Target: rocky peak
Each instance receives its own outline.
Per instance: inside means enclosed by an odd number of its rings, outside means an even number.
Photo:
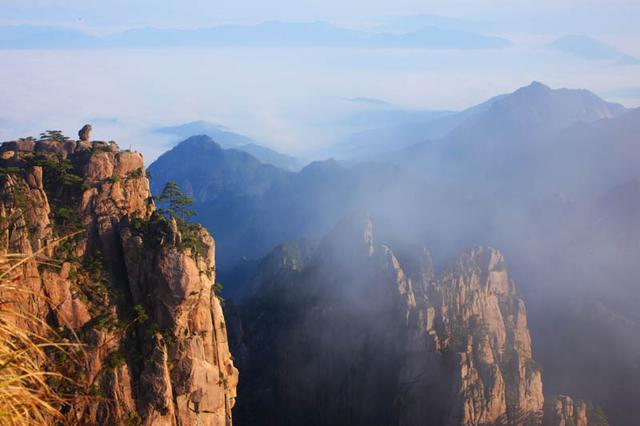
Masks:
[[[25,313],[48,319],[66,335],[76,335],[86,344],[85,371],[64,371],[80,384],[68,419],[69,423],[109,424],[230,425],[238,374],[228,350],[225,321],[219,301],[213,289],[215,278],[214,239],[200,226],[178,223],[155,212],[141,153],[120,150],[115,143],[75,141],[54,135],[42,140],[24,139],[4,143],[0,148],[0,215],[2,222],[0,249],[3,253],[19,252],[28,255],[44,248],[53,261],[43,264],[33,259],[23,266],[19,280],[35,297],[16,296],[15,302]]]
[[[197,135],[191,136],[183,141],[176,147],[181,150],[200,150],[205,151],[218,152],[222,151],[222,147],[217,143],[210,136],[202,134],[204,135]]]
[[[514,94],[518,94],[523,96],[540,95],[551,92],[551,88],[548,86],[538,81],[532,81],[529,85],[518,89]]]
[[[464,152],[474,153],[468,149],[478,150],[473,157],[475,162],[479,155],[488,150],[492,155],[496,155],[497,147],[501,149],[512,149],[519,146],[514,140],[526,147],[532,142],[539,144],[551,139],[548,133],[565,129],[578,123],[592,123],[602,119],[619,116],[627,111],[622,105],[608,102],[586,90],[564,89],[552,89],[538,82],[533,82],[528,86],[520,88],[512,93],[501,96],[492,101],[489,107],[478,114],[470,116],[462,125],[452,131],[447,138],[447,145],[472,140],[471,148],[459,147]],[[510,154],[504,158],[514,161],[514,152],[506,151]]]

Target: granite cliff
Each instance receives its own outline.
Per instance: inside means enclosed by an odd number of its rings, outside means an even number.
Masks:
[[[194,225],[183,226],[155,209],[141,153],[120,150],[115,143],[72,141],[55,132],[48,132],[37,141],[31,138],[3,143],[0,149],[0,251],[3,256],[12,253],[34,255],[20,266],[15,280],[24,291],[2,296],[23,313],[45,319],[63,335],[83,343],[83,349],[74,354],[81,364],[56,359],[57,368],[74,381],[72,389],[60,384],[61,392],[71,392],[72,402],[65,408],[66,424],[230,425],[238,375],[228,348],[225,321],[220,302],[213,289],[215,280],[214,240],[204,228]]]
[[[371,219],[364,214],[342,222],[317,245],[307,241],[291,242],[274,250],[258,267],[247,300],[233,311],[232,347],[243,373],[239,385],[239,404],[236,411],[237,424],[382,425],[449,425],[542,424],[545,400],[543,394],[542,367],[534,360],[525,306],[508,274],[504,258],[498,250],[486,246],[469,249],[436,276],[427,249],[420,247],[399,247],[395,250],[377,241]],[[582,405],[574,412],[563,399],[558,408],[550,412],[545,424],[562,425],[571,411],[572,419],[582,419]]]

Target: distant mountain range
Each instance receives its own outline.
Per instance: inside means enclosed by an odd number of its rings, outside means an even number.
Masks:
[[[488,109],[493,103],[507,95],[499,95],[482,103],[459,112],[449,111],[409,111],[392,107],[361,113],[350,118],[350,122],[358,124],[366,129],[351,134],[346,140],[331,147],[328,151],[338,158],[352,160],[390,160],[390,154],[428,141],[442,139],[463,123]]]
[[[425,113],[424,128],[436,124],[449,127],[448,133],[443,137],[408,146],[411,141],[423,137],[421,131],[410,135],[409,142],[390,138],[375,146],[368,154],[388,152],[386,156],[378,155],[375,161],[347,167],[335,161],[314,162],[295,174],[261,163],[256,156],[221,147],[243,147],[244,138],[213,128],[207,129],[214,137],[199,136],[190,138],[162,156],[148,168],[154,175],[152,189],[158,193],[165,181],[174,180],[191,194],[206,216],[199,219],[214,231],[223,246],[226,240],[239,247],[240,252],[227,247],[223,252],[230,260],[261,255],[281,241],[326,232],[335,220],[351,208],[367,207],[390,215],[389,205],[416,204],[429,207],[431,214],[448,214],[447,222],[452,224],[433,231],[455,241],[454,234],[469,235],[466,215],[478,208],[479,219],[487,211],[481,200],[495,198],[495,193],[511,194],[521,202],[553,189],[597,191],[585,185],[589,182],[603,192],[620,180],[633,177],[635,154],[631,129],[638,112],[603,100],[587,90],[551,89],[543,84],[535,82],[508,95],[501,95],[459,113]],[[574,164],[572,156],[607,173],[597,173]],[[230,215],[230,205],[220,204],[220,198],[233,200],[238,212]],[[615,156],[604,156],[602,140],[607,140]],[[190,133],[196,125],[192,123],[171,131]],[[457,219],[449,211],[454,204],[459,208],[466,206]],[[397,224],[413,233],[413,220]],[[528,182],[544,168],[549,168],[531,186]],[[441,197],[448,199],[445,206],[436,202]],[[362,142],[361,153],[367,154],[368,147]],[[528,191],[522,192],[519,185],[529,185]],[[456,187],[454,197],[446,194]],[[474,200],[472,209],[466,196]],[[566,177],[560,176],[570,169],[571,173]],[[619,135],[611,141],[607,135]],[[424,203],[418,203],[413,197],[419,197]],[[382,198],[386,203],[375,204]],[[239,237],[238,232],[249,232]]]
[[[532,82],[529,86],[521,88],[511,94],[490,100],[480,114],[465,123],[464,130],[473,127],[472,132],[482,131],[479,135],[486,136],[489,129],[476,129],[477,125],[492,126],[491,134],[498,132],[524,131],[529,132],[533,129],[545,129],[545,131],[555,131],[572,125],[579,122],[591,122],[604,118],[611,118],[619,115],[626,110],[622,105],[606,102],[588,90],[562,89],[554,90],[539,82]]]
[[[284,241],[322,237],[350,212],[366,210],[381,228],[379,239],[392,246],[427,243],[437,255],[433,266],[439,270],[445,260],[465,248],[479,243],[501,248],[510,260],[509,268],[526,298],[538,355],[549,378],[546,392],[576,394],[601,402],[614,424],[629,424],[639,413],[633,404],[640,396],[636,384],[639,379],[633,356],[621,356],[637,349],[630,342],[638,339],[639,326],[620,326],[639,323],[635,307],[640,300],[635,278],[640,274],[637,265],[639,217],[624,212],[637,208],[640,155],[640,109],[629,109],[606,101],[585,90],[552,89],[537,82],[509,94],[501,95],[460,113],[418,113],[414,122],[426,128],[450,119],[441,135],[410,146],[390,135],[376,147],[380,152],[375,161],[353,162],[351,166],[332,160],[312,163],[295,173],[262,163],[248,153],[222,148],[208,137],[190,138],[165,154],[148,168],[152,173],[152,191],[157,194],[167,180],[175,181],[194,198],[199,220],[211,230],[219,247],[218,270],[221,281],[234,298],[242,294],[234,286],[253,273],[261,258]],[[566,316],[567,300],[572,300],[585,323],[594,325],[590,334]],[[576,343],[570,347],[545,332],[549,327]],[[583,349],[595,343],[612,349],[609,353],[588,353]],[[586,364],[602,374],[584,375]],[[405,130],[410,141],[424,137]],[[394,117],[380,127],[393,127]],[[566,362],[576,359],[584,360],[580,365]],[[601,307],[597,312],[590,308],[594,304]],[[366,153],[365,139],[360,152]]]
[[[533,82],[529,86],[521,88],[506,96],[496,97],[478,106],[464,112],[464,120],[444,138],[438,142],[422,144],[423,148],[439,147],[452,155],[471,149],[475,151],[495,155],[496,151],[509,152],[511,147],[520,147],[524,145],[522,141],[534,138],[545,139],[545,136],[580,123],[590,123],[602,119],[617,117],[627,110],[621,105],[607,102],[587,90],[560,89],[554,90],[538,82]],[[412,147],[412,154],[417,147]]]
[[[204,135],[208,136],[223,148],[233,148],[237,150],[247,152],[263,163],[273,165],[291,171],[300,169],[303,163],[297,158],[281,153],[257,143],[256,141],[249,137],[229,130],[223,126],[203,121],[194,121],[188,123],[172,126],[153,129],[157,133],[173,135],[180,138],[187,138],[198,135]]]
[[[580,57],[589,60],[598,60],[611,61],[618,65],[631,65],[640,64],[640,59],[634,57],[618,50],[602,42],[587,36],[579,35],[567,35],[560,38],[548,45],[550,48]]]
[[[250,25],[222,25],[214,27],[194,29],[172,29],[142,28],[129,30],[102,37],[90,35],[74,29],[23,25],[0,27],[0,49],[40,49],[57,48],[66,49],[132,47],[182,47],[261,46],[387,48],[471,49],[490,49],[507,47],[511,44],[507,39],[458,30],[426,26],[404,33],[381,31],[363,31],[341,28],[325,22],[281,22],[274,21]]]
[[[530,137],[539,132],[553,132],[579,122],[590,122],[603,118],[615,117],[626,110],[622,105],[606,102],[587,90],[553,90],[538,82],[533,82],[530,86],[522,88],[509,95],[498,95],[482,103],[459,112],[445,111],[410,111],[396,108],[390,105],[384,105],[355,114],[346,123],[364,128],[352,134],[344,141],[325,150],[340,159],[353,160],[388,160],[393,157],[392,152],[407,149],[413,156],[416,149],[437,146],[455,147],[457,138],[464,143],[471,139],[493,140],[497,138]]]
[[[189,138],[162,156],[148,168],[153,173],[152,188],[156,194],[168,180],[176,181],[192,196],[201,212],[201,221],[212,229],[222,247],[231,243],[235,248],[225,247],[223,264],[230,266],[243,256],[250,258],[259,257],[284,240],[321,235],[350,209],[365,208],[395,223],[395,232],[415,238],[429,238],[458,251],[470,239],[483,238],[475,234],[495,221],[493,202],[507,203],[521,214],[531,214],[526,206],[559,194],[564,199],[593,200],[612,188],[639,177],[640,149],[634,136],[640,133],[640,109],[626,109],[618,104],[607,102],[586,90],[551,89],[537,81],[510,94],[501,95],[459,113],[425,114],[424,128],[445,119],[451,128],[445,136],[408,146],[406,141],[389,139],[375,147],[388,154],[350,166],[332,160],[311,163],[296,174],[268,164],[249,153],[220,147],[243,143],[245,139],[201,136]],[[422,216],[441,219],[435,227],[420,222]],[[511,230],[495,233],[493,237],[508,238]],[[432,241],[431,245],[447,256],[452,254]],[[397,210],[394,206],[408,206],[412,208]],[[414,141],[423,135],[409,134]],[[362,144],[361,153],[367,153],[367,146]]]

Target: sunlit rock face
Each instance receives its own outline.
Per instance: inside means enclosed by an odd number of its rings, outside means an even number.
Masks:
[[[540,368],[533,358],[524,302],[517,295],[500,252],[492,248],[480,247],[468,250],[435,278],[429,254],[424,248],[400,248],[397,256],[391,248],[377,241],[373,224],[367,215],[357,215],[340,224],[312,250],[276,249],[258,269],[252,295],[238,310],[234,335],[242,375],[236,420],[241,424],[255,424],[259,420],[267,424],[389,424],[412,425],[435,424],[465,425],[541,423],[544,400]],[[280,256],[283,268],[296,263],[297,269],[284,274],[273,274],[274,256]],[[271,272],[267,275],[260,270],[267,265]],[[294,253],[308,253],[299,260]]]
[[[175,222],[155,213],[141,153],[119,150],[115,143],[61,140],[26,140],[4,143],[0,149],[0,215],[3,224],[0,245],[3,254],[16,252],[39,255],[23,265],[16,280],[31,292],[10,295],[17,310],[46,319],[64,335],[76,334],[87,347],[81,370],[68,373],[82,385],[71,406],[70,421],[83,424],[230,425],[238,375],[228,349],[225,321],[220,302],[212,290],[215,279],[214,240],[203,228],[194,228],[188,236],[181,232]],[[43,264],[42,255],[56,259],[52,265]]]
[[[403,416],[403,424],[420,424],[424,419],[438,414],[437,420],[445,424],[481,424],[512,423],[527,420],[539,422],[544,401],[540,368],[533,359],[524,303],[516,294],[514,284],[510,281],[502,255],[496,249],[480,247],[466,251],[435,280],[427,283],[423,305],[425,321],[415,327],[418,344],[411,345],[412,351],[403,380],[412,384],[407,393],[407,410]],[[443,371],[437,381],[428,372],[433,370]]]
[[[565,395],[560,395],[547,401],[545,409],[545,425],[560,426],[586,426],[590,424],[595,424],[593,421],[589,422],[588,415],[588,403],[580,400],[574,400],[570,397]]]

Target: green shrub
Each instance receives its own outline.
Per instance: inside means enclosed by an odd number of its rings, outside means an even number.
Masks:
[[[143,306],[142,306],[138,304],[133,307],[136,314],[136,321],[141,324],[145,323],[149,320],[149,316]]]
[[[126,360],[123,354],[118,351],[114,351],[107,356],[106,360],[107,364],[111,369],[115,369],[126,362]]]
[[[204,246],[198,234],[199,229],[200,230],[201,226],[197,224],[188,223],[181,220],[177,219],[178,230],[180,231],[181,237],[181,243],[180,248],[184,249],[189,248],[194,256],[203,255],[205,250]]]
[[[128,413],[126,420],[126,425],[129,426],[142,426],[143,423],[141,418],[137,412],[132,411]]]
[[[224,306],[225,300],[222,296],[221,293],[223,289],[223,285],[221,283],[217,282],[212,285],[211,289],[213,294],[219,301],[222,306]]]
[[[17,167],[2,167],[4,168],[0,168],[0,176],[15,175],[21,172],[21,169]]]
[[[228,389],[228,380],[224,373],[220,371],[219,374],[219,380],[218,385],[224,387],[225,390]]]
[[[127,174],[127,180],[129,179],[142,177],[143,173],[143,169],[142,168],[138,168],[132,171]]]

